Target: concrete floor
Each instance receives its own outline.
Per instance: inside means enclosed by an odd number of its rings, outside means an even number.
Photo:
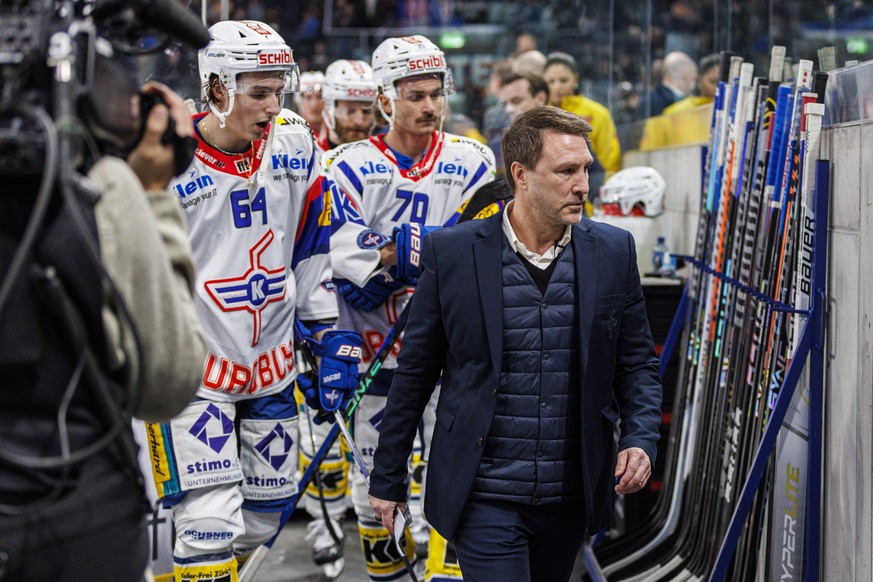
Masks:
[[[288,523],[257,573],[254,582],[325,582],[330,580],[322,574],[321,568],[312,562],[310,544],[304,538],[309,517],[305,512],[298,511]],[[346,537],[344,549],[346,561],[344,571],[335,580],[339,582],[368,582],[368,578],[363,558],[354,515],[350,512],[344,521],[343,528]],[[577,560],[571,581],[580,581],[584,569],[581,558]],[[423,574],[418,579],[423,582]],[[403,577],[402,581],[409,580]]]

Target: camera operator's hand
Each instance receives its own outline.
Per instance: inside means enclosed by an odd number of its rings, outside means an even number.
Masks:
[[[174,165],[174,147],[172,142],[167,143],[162,139],[166,131],[171,114],[175,123],[176,133],[181,137],[190,137],[193,133],[190,113],[180,96],[163,84],[151,80],[142,87],[142,93],[158,96],[164,102],[153,106],[146,121],[143,137],[130,154],[127,161],[142,183],[145,190],[165,189],[170,181],[175,176]]]

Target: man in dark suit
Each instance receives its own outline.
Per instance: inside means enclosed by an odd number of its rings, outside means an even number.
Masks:
[[[424,513],[435,530],[454,542],[465,581],[522,580],[568,580],[585,534],[593,534],[610,521],[613,494],[639,491],[651,475],[660,418],[661,387],[637,267],[634,241],[627,232],[583,218],[591,157],[585,140],[592,127],[579,117],[555,107],[536,107],[517,117],[501,144],[507,179],[516,196],[503,213],[437,232],[424,239],[423,267],[380,432],[369,499],[378,519],[391,531],[394,513],[407,499],[407,461],[422,412],[440,376],[443,382],[429,460]],[[613,426],[621,419],[617,458]]]
[[[696,86],[698,77],[698,68],[696,62],[686,54],[680,51],[675,51],[666,55],[663,61],[663,69],[661,81],[653,88],[649,96],[649,116],[661,115],[664,109],[670,105],[690,95]]]

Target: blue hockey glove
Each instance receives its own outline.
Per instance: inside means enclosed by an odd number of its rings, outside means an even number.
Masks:
[[[397,267],[397,275],[403,281],[409,284],[413,284],[421,274],[421,255],[423,239],[426,234],[442,227],[439,226],[426,226],[416,223],[408,223],[394,228],[393,239],[396,245]]]
[[[300,392],[304,395],[307,406],[312,410],[317,411],[317,413],[313,420],[314,424],[319,425],[326,421],[329,423],[335,422],[333,415],[324,413],[321,409],[319,394],[317,377],[313,371],[309,371],[297,375],[296,381]]]
[[[357,386],[358,378],[358,364],[361,360],[362,350],[362,339],[359,333],[353,331],[339,330],[328,330],[322,337],[320,342],[311,342],[314,355],[321,357],[320,367],[318,371],[318,404],[317,409],[327,413],[332,413],[337,410],[342,410]]]
[[[347,281],[335,281],[338,291],[351,306],[360,311],[370,312],[382,304],[395,291],[405,285],[397,276],[393,267],[386,272],[376,275],[361,288]]]

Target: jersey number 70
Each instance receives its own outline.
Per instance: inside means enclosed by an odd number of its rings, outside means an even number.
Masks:
[[[427,194],[405,190],[397,190],[396,197],[403,201],[397,212],[392,216],[391,220],[397,222],[401,220],[401,216],[411,204],[411,209],[409,222],[425,224],[428,209],[429,199]]]

